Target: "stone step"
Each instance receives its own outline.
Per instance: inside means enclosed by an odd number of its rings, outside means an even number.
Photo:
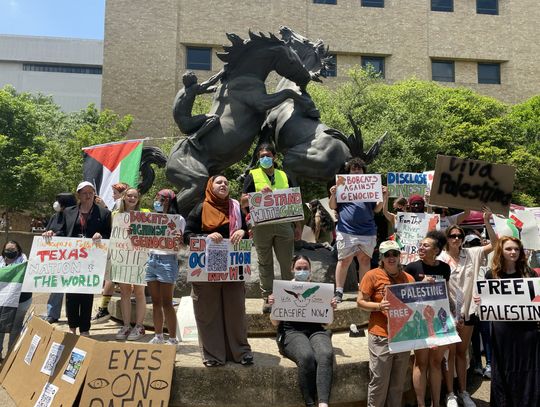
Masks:
[[[334,322],[328,327],[334,331],[348,331],[350,324],[354,323],[358,326],[362,326],[366,325],[369,319],[369,313],[360,309],[356,305],[356,293],[346,293],[343,298],[343,302],[339,304],[337,309],[334,314]],[[246,315],[248,326],[248,336],[274,336],[276,330],[270,322],[268,314],[262,314],[263,299],[258,299],[246,298]],[[113,319],[122,322],[122,316],[119,297],[113,296],[109,304],[109,311]],[[153,328],[152,308],[152,304],[147,304],[144,322],[145,327]],[[135,304],[132,302],[132,323],[134,323],[135,311]],[[180,299],[174,299],[179,303]]]

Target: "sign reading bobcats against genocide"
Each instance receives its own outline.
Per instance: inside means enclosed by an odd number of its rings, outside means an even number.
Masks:
[[[60,237],[45,238],[40,236],[34,238],[22,287],[22,291],[31,292],[95,293],[101,292],[107,259],[107,253],[109,241],[103,239],[94,244],[93,239]]]
[[[180,215],[175,215],[158,213],[131,211],[129,214],[130,218],[129,233],[132,247],[137,248],[153,249],[160,250],[172,253],[178,253],[182,245],[183,239],[182,234],[185,227],[185,219]]]
[[[382,193],[381,174],[342,174],[340,175],[336,175],[336,198],[338,203],[353,202],[382,202],[383,198]]]
[[[219,243],[215,243],[204,237],[192,237],[190,240],[188,262],[188,267],[187,282],[197,281],[210,282],[235,281],[248,281],[251,275],[251,254],[252,240],[248,239],[242,239],[238,243],[232,244],[229,239],[224,239]]]
[[[508,216],[512,196],[515,174],[515,168],[511,166],[502,164],[492,164],[484,161],[464,159],[454,157],[438,155],[435,170],[433,185],[431,189],[429,204],[449,207],[478,210],[482,210],[482,206],[486,205],[495,213]]]
[[[487,321],[540,321],[540,279],[534,278],[519,279],[494,279],[477,281],[477,291],[482,301],[478,307],[478,313],[480,320]]]
[[[249,207],[251,218],[255,225],[262,224],[291,222],[294,221],[300,221],[304,219],[301,193],[299,187],[284,189],[271,192],[261,192],[249,193]]]
[[[386,298],[390,303],[390,308],[388,312],[389,352],[394,353],[445,345],[462,341],[457,333],[455,324],[450,310],[445,281],[437,281],[433,283],[413,283],[392,285],[386,286]]]
[[[273,285],[273,293],[275,302],[272,306],[271,317],[273,320],[294,321],[322,323],[324,324],[333,322],[333,309],[331,305],[331,301],[333,296],[333,284],[294,281],[274,280]]]
[[[403,197],[407,198],[416,194],[424,196],[427,188],[428,177],[427,173],[392,172],[391,172],[387,173],[387,182],[389,197]]]

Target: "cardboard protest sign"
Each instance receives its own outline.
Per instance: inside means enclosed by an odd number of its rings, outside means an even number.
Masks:
[[[188,265],[187,282],[194,282],[198,281],[211,282],[236,281],[248,281],[251,275],[251,256],[252,240],[248,239],[242,239],[238,244],[232,244],[229,239],[223,239],[223,243],[218,245],[210,243],[211,248],[207,251],[208,241],[205,237],[192,237],[190,240],[188,260]],[[206,258],[208,254],[210,261]],[[210,264],[210,270],[207,269]]]
[[[177,337],[183,342],[192,342],[198,340],[198,331],[194,314],[193,303],[191,296],[185,296],[181,298],[176,315],[177,319]]]
[[[388,336],[390,353],[394,353],[445,345],[462,341],[457,333],[455,323],[450,310],[445,281],[437,281],[433,283],[413,283],[392,285],[386,286],[386,298],[390,303],[390,308],[388,312]]]
[[[482,210],[482,206],[486,205],[495,213],[507,216],[511,202],[515,175],[515,168],[511,166],[502,164],[494,164],[478,160],[471,160],[448,156],[438,155],[435,170],[433,184],[430,194],[429,204],[457,208]]]
[[[387,175],[387,184],[389,197],[403,197],[407,198],[416,194],[423,196],[425,195],[427,187],[427,182],[428,174],[424,173],[396,172],[389,172]]]
[[[524,279],[499,279],[481,280],[477,281],[477,292],[480,296],[481,302],[478,308],[478,315],[481,321],[540,321],[540,279],[534,278],[526,278]]]
[[[132,244],[131,239],[131,230],[130,213],[117,213],[113,218],[109,249],[110,275],[108,276],[111,281],[139,285],[146,285],[145,278],[145,265],[148,259],[149,249],[142,247],[137,247]]]
[[[273,293],[275,301],[272,307],[271,316],[272,320],[289,321],[312,322],[325,324],[333,322],[333,310],[331,306],[331,301],[334,293],[333,284],[274,280],[273,285]]]
[[[525,249],[536,250],[540,250],[540,235],[538,226],[533,212],[526,210],[513,210],[507,219],[506,217],[493,216],[493,220],[496,232],[499,237],[504,236],[510,236],[520,239]]]
[[[412,213],[398,212],[396,219],[396,240],[402,247],[402,251],[401,260],[402,264],[407,264],[418,259],[418,247],[420,242],[426,235],[428,231],[434,230],[438,230],[440,226],[440,217],[438,214],[416,213]]]
[[[426,187],[427,185],[426,192],[429,194],[431,191],[435,171],[433,170],[429,170],[431,171],[425,171],[422,173],[426,175]]]
[[[336,198],[338,203],[353,202],[383,202],[382,191],[381,174],[342,174],[340,175],[336,175]]]
[[[182,235],[185,227],[185,220],[181,215],[177,215],[158,213],[130,211],[129,239],[133,248],[145,249],[149,250],[154,249],[172,253],[177,253],[180,249],[182,245],[183,239]]]
[[[167,406],[169,401],[176,351],[175,346],[169,346],[133,343],[95,342],[94,351],[83,388],[80,405],[94,407],[136,405],[140,407],[161,406]]]
[[[46,238],[38,236],[34,237],[23,284],[22,291],[31,292],[98,293],[100,293],[102,288],[106,264],[109,241],[103,239],[98,243],[93,243],[92,239],[60,237]]]
[[[255,225],[261,224],[280,223],[304,220],[304,216],[300,188],[296,187],[264,193],[258,192],[248,194],[249,198],[249,207],[251,218]]]

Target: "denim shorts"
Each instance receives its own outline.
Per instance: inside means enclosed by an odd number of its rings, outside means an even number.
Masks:
[[[145,280],[146,282],[153,281],[157,281],[164,283],[174,284],[177,279],[179,271],[179,265],[176,254],[168,254],[164,255],[154,254],[150,254],[146,267],[146,273]]]

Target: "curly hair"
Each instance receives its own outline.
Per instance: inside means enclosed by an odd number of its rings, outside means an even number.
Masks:
[[[350,174],[350,170],[354,167],[358,167],[362,168],[364,174],[367,173],[367,169],[366,164],[362,159],[358,157],[354,157],[347,161],[345,165],[345,171]]]
[[[335,225],[333,220],[331,216],[328,212],[320,202],[319,200],[313,200],[309,203],[312,215],[309,221],[309,226],[315,233],[316,225],[315,218],[318,213],[321,220],[321,230],[329,231],[333,231]]]
[[[497,242],[495,246],[491,270],[493,278],[503,278],[502,276],[505,272],[505,261],[503,255],[504,244],[510,241],[516,243],[519,249],[519,255],[515,267],[516,271],[520,277],[524,278],[534,276],[527,264],[527,259],[522,242],[518,238],[507,236],[502,236]]]

